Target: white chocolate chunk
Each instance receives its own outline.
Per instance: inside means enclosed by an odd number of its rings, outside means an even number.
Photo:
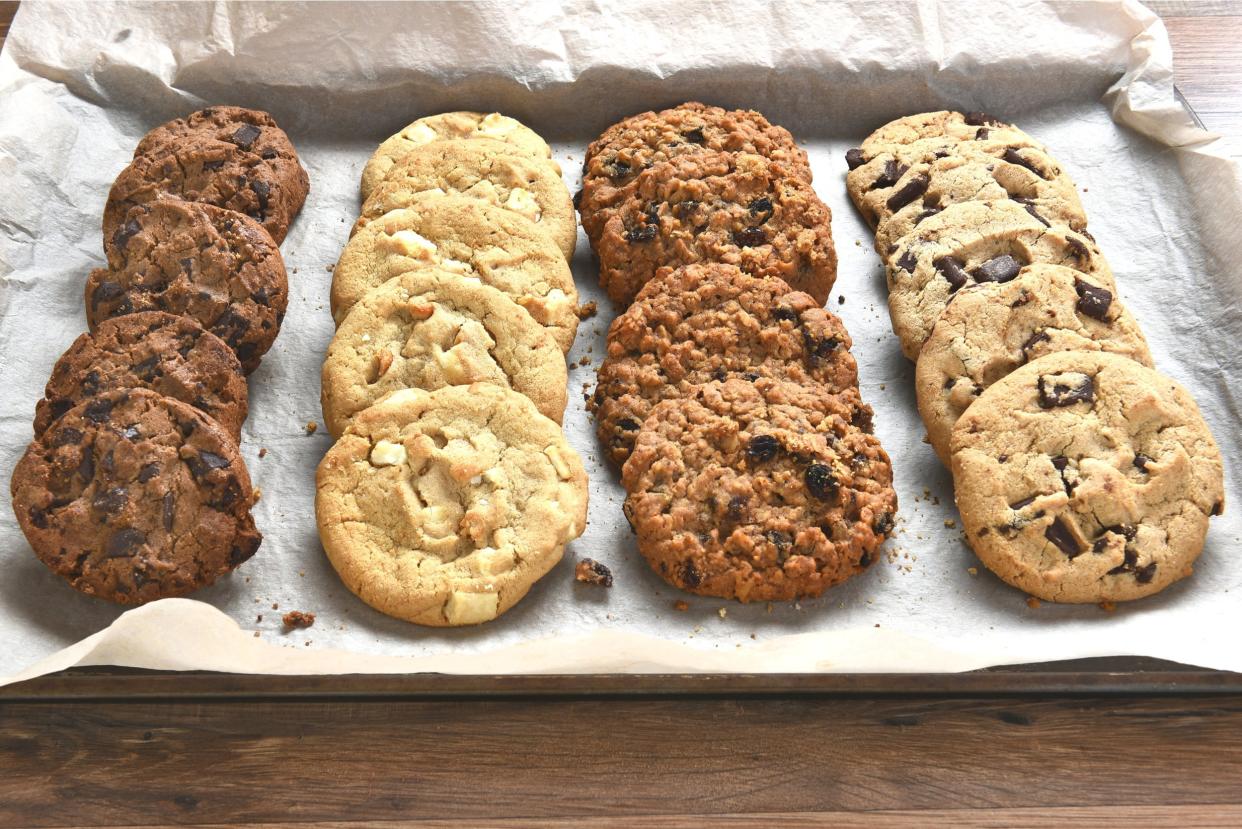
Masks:
[[[496,618],[498,610],[498,595],[494,593],[474,593],[454,591],[444,606],[444,611],[446,619],[449,623],[457,625],[476,624]]]
[[[559,477],[567,481],[571,476],[571,468],[562,455],[559,447],[553,446],[546,447],[544,452],[550,460]]]
[[[380,439],[375,445],[370,454],[370,462],[376,466],[392,466],[405,464],[407,457],[407,451],[402,444]]]
[[[454,273],[465,275],[471,274],[475,271],[470,264],[453,258],[443,258],[439,263],[441,269]]]
[[[485,116],[480,122],[476,130],[477,135],[504,136],[521,126],[515,119],[494,112]]]
[[[435,256],[437,249],[436,245],[429,240],[412,230],[404,229],[393,233],[389,238],[389,244],[391,248],[409,257],[431,261]]]
[[[404,139],[416,144],[424,144],[437,140],[439,137],[435,130],[430,127],[426,124],[421,122],[417,122],[407,127],[401,134]]]
[[[530,191],[519,187],[512,189],[504,204],[505,208],[524,216],[534,222],[540,221],[542,215],[539,205]]]

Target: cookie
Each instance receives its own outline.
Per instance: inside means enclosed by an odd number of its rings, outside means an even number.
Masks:
[[[356,413],[393,391],[404,388],[432,390],[448,385],[493,384],[509,388],[531,399],[542,414],[560,424],[567,401],[567,371],[563,354],[548,332],[500,291],[444,271],[424,269],[399,276],[372,291],[352,309],[330,343],[322,370],[321,395],[325,423],[333,436],[340,436]]]
[[[81,403],[62,416],[29,446],[13,473],[11,490],[14,513],[38,558],[82,593],[129,605],[185,594],[210,584],[254,555],[262,540],[250,513],[253,497],[249,476],[233,440],[216,422],[192,406],[145,389],[122,389],[105,393]]]
[[[836,254],[830,230],[831,212],[804,180],[793,173],[788,165],[753,154],[706,152],[678,156],[642,171],[635,180],[631,195],[612,212],[598,241],[601,284],[618,305],[627,305],[647,282],[679,266],[701,262],[721,262],[737,266],[751,275],[781,277],[795,289],[811,294],[821,306],[825,302],[836,276]]]
[[[429,143],[440,140],[483,138],[504,142],[515,151],[538,158],[550,159],[552,155],[550,147],[540,136],[517,120],[495,112],[487,113],[461,111],[444,113],[419,118],[382,142],[365,166],[362,175],[360,189],[364,200],[408,152]]]
[[[1043,149],[1044,146],[1016,127],[984,112],[935,111],[902,117],[889,122],[871,133],[858,148],[847,153],[847,160],[851,167],[857,166],[855,160],[867,161],[880,152],[900,153],[904,147],[919,147],[920,151],[931,143],[958,143],[970,141],[991,141]]]
[[[943,310],[960,289],[972,283],[1007,282],[1016,277],[1024,265],[1035,263],[1065,265],[1083,274],[1091,284],[1117,295],[1112,273],[1093,240],[1088,236],[1045,223],[1012,200],[955,203],[920,223],[912,234],[902,239],[886,263],[891,321],[906,356],[914,361]]]
[[[774,377],[809,386],[820,384],[827,393],[857,395],[857,367],[849,349],[853,343],[840,320],[807,294],[791,290],[781,279],[750,277],[731,265],[714,263],[684,267],[648,284],[628,310],[614,320],[607,335],[606,356],[598,371],[593,399],[598,435],[608,455],[619,464],[628,457],[640,427],[660,400],[686,395],[694,386],[735,376],[751,379]],[[870,409],[858,401],[855,419],[861,424],[870,422]]]
[[[550,160],[523,154],[504,142],[482,138],[439,141],[419,147],[407,153],[365,200],[353,232],[357,232],[369,222],[393,210],[411,206],[419,199],[437,195],[465,195],[503,208],[534,222],[554,241],[567,260],[571,259],[576,243],[577,229],[573,204],[558,166]]]
[[[1063,266],[1035,264],[1025,267],[1012,282],[971,285],[960,290],[939,318],[918,357],[916,377],[918,404],[931,444],[943,462],[949,466],[949,442],[953,424],[984,390],[1017,368],[1045,354],[1064,351],[1103,351],[1122,355],[1150,367],[1152,363],[1147,343],[1133,316],[1110,291],[1092,284],[1087,277]]]
[[[505,292],[549,331],[565,353],[571,349],[579,321],[576,312],[578,296],[570,268],[559,249],[537,225],[512,212],[466,196],[445,196],[413,202],[410,207],[394,210],[367,224],[349,240],[334,270],[331,291],[331,310],[338,324],[367,292],[406,271],[433,266],[472,278]]]
[[[621,476],[628,493],[624,510],[636,533],[639,551],[660,576],[676,587],[698,594],[749,601],[790,600],[815,596],[864,569],[876,559],[878,548],[892,529],[897,505],[889,459],[877,439],[852,424],[853,408],[831,394],[785,381],[764,378],[751,382],[739,378],[699,386],[685,396],[660,402],[644,423]]]
[[[230,143],[241,150],[269,163],[272,168],[283,170],[285,178],[292,182],[302,182],[303,200],[309,187],[309,180],[301,166],[297,152],[288,136],[267,112],[231,106],[213,106],[194,112],[183,118],[172,120],[149,131],[138,144],[134,152],[134,157],[158,155],[168,149],[203,139]]]
[[[138,312],[102,322],[93,333],[81,334],[58,360],[46,386],[44,398],[37,403],[34,424],[35,436],[41,435],[57,418],[86,400],[119,388],[144,388],[194,406],[220,424],[235,441],[240,439],[240,431],[248,411],[248,391],[239,361],[228,345],[190,318],[159,312]]]
[[[883,254],[924,220],[954,203],[1012,198],[1039,220],[1081,232],[1088,223],[1074,184],[1055,160],[1040,149],[987,142],[969,142],[902,161],[890,153],[882,153],[847,174],[847,190],[864,218],[876,231],[875,248]]]
[[[526,397],[497,385],[448,386],[431,392],[411,389],[396,392],[361,412],[321,462],[317,475],[316,515],[323,547],[345,585],[367,604],[388,615],[429,626],[458,626],[490,621],[508,610],[561,559],[565,544],[584,531],[587,509],[587,476],[576,453],[567,445],[558,425],[542,416]]]
[[[107,244],[109,268],[93,270],[87,280],[85,296],[87,319],[92,331],[106,319],[139,311],[157,310],[191,317],[234,349],[246,373],[253,371],[276,337],[287,306],[288,288],[285,266],[274,241],[257,221],[229,210],[170,198],[160,198],[133,206]]]
[[[1222,513],[1224,495],[1221,457],[1208,427],[1190,396],[1174,381],[1123,356],[1104,352],[1064,352],[1042,356],[989,387],[958,421],[951,438],[952,463],[957,499],[967,537],[981,561],[1004,581],[1041,599],[1062,602],[1115,602],[1148,596],[1189,575],[1204,543],[1210,516]]]
[[[784,163],[792,174],[810,184],[811,173],[807,156],[786,129],[771,124],[759,113],[752,110],[727,110],[690,101],[677,107],[657,112],[649,111],[629,117],[608,128],[587,149],[578,204],[583,227],[594,247],[614,209],[631,195],[635,181],[642,170],[680,155],[707,152],[751,153]]]
[[[284,240],[290,224],[301,208],[309,189],[308,178],[295,157],[284,157],[275,149],[269,158],[231,140],[217,140],[205,133],[164,144],[153,144],[150,154],[138,155],[117,177],[110,191],[104,212],[102,229],[106,247],[123,228],[133,208],[166,195],[242,213],[263,225],[277,245]]]

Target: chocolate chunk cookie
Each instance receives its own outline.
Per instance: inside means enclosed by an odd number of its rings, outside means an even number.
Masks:
[[[246,373],[253,371],[278,334],[287,304],[287,275],[278,249],[261,225],[245,216],[209,205],[161,197],[132,207],[107,244],[109,268],[94,270],[88,278],[85,297],[87,318],[93,331],[103,320],[137,311],[158,310],[192,317],[234,349]]]
[[[300,210],[309,190],[308,178],[287,140],[277,129],[224,119],[219,125],[214,117],[194,117],[159,128],[143,142],[150,150],[136,156],[115,180],[106,203],[102,228],[106,246],[122,230],[133,207],[166,195],[240,212],[262,224],[278,245],[283,240],[293,219]],[[211,136],[215,128],[230,134],[222,140]],[[263,142],[272,144],[256,152]],[[259,135],[246,143],[256,129]]]
[[[394,210],[367,224],[349,240],[332,274],[331,305],[337,324],[372,289],[405,272],[425,268],[445,270],[503,291],[548,330],[565,353],[572,347],[579,321],[576,312],[578,295],[571,270],[561,251],[542,229],[521,215],[466,196],[441,196],[417,200],[410,207]]]
[[[1042,145],[1018,128],[984,112],[935,111],[902,117],[888,123],[871,133],[858,149],[849,151],[847,160],[852,168],[872,159],[876,155],[883,152],[901,153],[904,148],[910,147],[921,153],[922,149],[932,144],[956,144],[969,141],[993,141],[1011,145],[1044,149]]]
[[[359,413],[351,426],[325,456],[317,471],[316,518],[325,551],[347,588],[380,612],[423,625],[454,626],[477,624],[494,619],[516,604],[562,557],[565,545],[585,530],[589,482],[580,460],[555,423],[540,415],[526,397],[499,386],[480,384],[472,386],[449,386],[430,392],[414,389],[397,391]]]
[[[572,258],[577,238],[577,225],[571,197],[563,181],[559,166],[549,159],[523,154],[504,142],[482,138],[437,141],[411,150],[386,175],[364,202],[353,232],[357,232],[369,222],[393,210],[408,207],[420,199],[446,195],[463,195],[501,207],[528,219],[546,232],[568,260]]]
[[[897,505],[889,459],[877,439],[853,424],[854,409],[839,398],[812,387],[762,377],[754,382],[738,379],[706,384],[681,398],[662,401],[647,418],[623,470],[626,514],[637,535],[639,550],[659,575],[675,586],[694,593],[748,601],[787,600],[816,596],[860,571],[877,559],[880,544],[893,527]]]
[[[987,142],[965,142],[952,148],[936,150],[917,157],[881,153],[847,174],[847,189],[858,210],[876,231],[875,250],[886,255],[898,240],[914,230],[919,223],[954,203],[1011,198],[1021,204],[1031,215],[1049,225],[1061,225],[1080,232],[1088,222],[1073,182],[1054,159],[1040,149]]]
[[[916,384],[919,410],[928,429],[929,440],[944,463],[949,464],[949,441],[953,424],[983,391],[1018,367],[1045,354],[1064,351],[1103,351],[1120,354],[1150,367],[1152,358],[1137,322],[1110,290],[1094,285],[1087,276],[1059,265],[1027,265],[1012,282],[975,284],[961,289],[939,318],[918,357]]]
[[[728,110],[695,102],[662,111],[641,113],[625,119],[604,131],[598,139],[589,145],[583,167],[582,187],[578,204],[583,226],[594,248],[614,209],[630,197],[638,175],[649,167],[680,155],[707,152],[751,153],[785,163],[791,174],[811,183],[811,172],[805,151],[798,147],[787,129],[770,124],[761,114],[752,110]]]
[[[483,138],[504,142],[516,151],[539,158],[550,159],[552,155],[550,147],[540,136],[517,120],[496,112],[488,113],[457,111],[428,116],[418,119],[384,141],[368,161],[363,170],[360,187],[362,198],[366,199],[393,167],[398,165],[407,153],[426,144],[440,140]]]
[[[14,471],[11,488],[13,508],[22,529],[38,557],[81,592],[123,604],[137,604],[180,595],[210,584],[251,557],[262,542],[250,512],[253,498],[249,477],[232,438],[213,420],[192,406],[144,389],[110,391],[79,404],[53,423],[27,450]]]
[[[58,360],[45,389],[45,397],[37,403],[34,430],[38,437],[60,416],[85,400],[121,388],[145,388],[191,405],[213,418],[237,441],[248,410],[248,392],[241,365],[232,350],[224,342],[187,317],[152,311],[135,313],[103,321],[93,333],[82,334]]]
[[[953,205],[920,223],[911,234],[902,239],[886,263],[891,322],[907,357],[914,361],[940,315],[959,290],[971,283],[1008,282],[1017,277],[1023,266],[1035,263],[1064,265],[1082,273],[1091,284],[1116,296],[1116,289],[1110,268],[1090,237],[1056,226],[1050,227],[1013,200],[963,202]]]
[[[619,464],[628,457],[640,427],[658,401],[686,395],[693,386],[737,376],[750,380],[772,376],[805,385],[822,385],[825,394],[849,395],[856,408],[854,418],[860,424],[870,423],[871,410],[857,399],[857,368],[849,349],[853,343],[840,321],[807,294],[791,290],[783,280],[748,276],[731,265],[715,263],[684,267],[649,283],[628,310],[613,321],[607,337],[607,354],[600,367],[592,403],[596,413],[598,435],[610,457]]]
[[[781,277],[795,289],[809,293],[821,305],[825,302],[836,276],[836,254],[830,230],[831,212],[789,165],[752,154],[705,152],[678,156],[642,171],[634,182],[632,194],[610,215],[598,243],[601,284],[616,303],[626,306],[647,282],[682,265],[700,262],[719,262],[735,265],[750,275]]]
[[[1123,356],[1104,352],[1061,352],[1036,359],[989,387],[957,422],[951,437],[952,464],[958,504],[969,542],[985,565],[1006,582],[1041,599],[1063,602],[1123,601],[1150,595],[1189,575],[1204,543],[1210,517],[1223,511],[1224,488],[1221,457],[1208,427],[1190,396],[1174,381]]]

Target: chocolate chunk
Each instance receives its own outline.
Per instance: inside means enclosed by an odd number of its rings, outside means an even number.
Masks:
[[[964,121],[967,125],[974,126],[1005,126],[1004,122],[985,112],[979,111],[972,111],[964,114]]]
[[[974,138],[979,141],[987,140],[990,135],[990,130],[985,127],[980,127],[976,132]]]
[[[1094,379],[1089,375],[1071,372],[1054,375],[1044,375],[1039,378],[1038,383],[1039,405],[1045,409],[1068,406],[1081,402],[1090,403],[1094,402]]]
[[[891,187],[895,185],[908,168],[907,166],[899,165],[894,159],[888,159],[885,164],[884,169],[880,176],[873,183],[870,189],[877,189]]]
[[[1107,575],[1118,575],[1129,572],[1133,572],[1136,568],[1138,557],[1138,552],[1128,547],[1124,550],[1123,557],[1123,563],[1107,571]]]
[[[1133,462],[1134,466],[1142,472],[1147,472],[1147,466],[1152,460],[1151,458],[1141,453],[1137,453],[1134,458]]]
[[[1045,331],[1041,330],[1032,334],[1025,342],[1022,347],[1025,359],[1028,361],[1032,359],[1031,350],[1040,343],[1045,342],[1049,342],[1051,338]]]
[[[1051,227],[1051,223],[1040,214],[1036,210],[1032,202],[1028,199],[1020,197],[1011,196],[1012,200],[1023,205],[1024,209],[1034,218],[1046,227]]]
[[[265,181],[257,180],[250,181],[250,188],[255,194],[258,199],[261,210],[266,210],[269,201],[270,193],[270,187]]]
[[[762,463],[772,460],[781,449],[781,445],[777,438],[771,435],[754,435],[747,444],[747,456],[751,463]]]
[[[224,166],[224,159],[219,159],[221,160],[205,161],[202,166],[205,171],[218,171]]]
[[[975,269],[974,275],[977,282],[991,282],[1004,283],[1016,278],[1022,267],[1021,263],[1011,255],[1005,254],[986,261]]]
[[[97,308],[102,303],[110,303],[123,295],[124,289],[120,283],[109,280],[104,280],[97,285],[91,296],[91,303],[93,308]]]
[[[105,398],[101,398],[93,400],[87,404],[84,410],[84,416],[88,419],[95,423],[103,423],[109,421],[115,401]]]
[[[701,145],[705,143],[706,139],[704,134],[702,128],[694,128],[682,134],[684,137],[689,142]]]
[[[120,250],[124,250],[132,237],[141,231],[141,224],[135,219],[130,219],[113,234],[113,246]]]
[[[1142,567],[1138,567],[1134,570],[1136,581],[1141,584],[1146,584],[1151,582],[1154,577],[1157,567],[1157,562],[1153,561]]]
[[[951,293],[955,292],[967,284],[969,279],[960,262],[952,257],[944,256],[934,260],[933,264],[938,273],[942,275],[949,284]]]
[[[916,226],[928,218],[942,212],[942,208],[938,207],[928,207],[919,214],[915,219],[914,223]]]
[[[132,528],[125,528],[111,535],[105,545],[105,555],[109,558],[132,557],[146,541],[146,536],[139,530]]]
[[[888,198],[886,202],[887,208],[894,213],[898,211],[922,196],[928,189],[930,182],[929,177],[923,173],[913,177],[901,188]]]
[[[816,498],[822,500],[828,500],[836,496],[839,490],[839,483],[827,465],[819,463],[813,463],[806,468],[804,479],[809,492]]]
[[[656,237],[658,230],[657,225],[644,223],[629,229],[626,234],[626,240],[631,243],[641,243],[651,241]]]
[[[227,468],[231,463],[227,459],[217,454],[205,450],[200,452],[195,456],[191,456],[185,460],[193,476],[200,480],[207,476],[211,471]]]
[[[1105,321],[1113,298],[1111,292],[1106,289],[1092,285],[1080,279],[1075,279],[1075,287],[1079,297],[1075,308],[1081,313],[1098,320]]]
[[[763,228],[759,227],[748,227],[741,230],[734,231],[733,236],[734,243],[740,247],[757,247],[766,244],[768,240],[767,235]]]
[[[1089,264],[1091,260],[1091,253],[1087,246],[1073,236],[1066,234],[1065,241],[1071,256],[1081,267]]]
[[[1005,150],[1002,156],[1003,160],[1009,163],[1020,166],[1034,173],[1040,177],[1045,179],[1050,178],[1044,172],[1037,167],[1030,161],[1021,156],[1014,148],[1010,147]]]
[[[139,483],[147,483],[157,475],[160,468],[158,463],[152,462],[143,465],[138,474],[137,479]]]
[[[1029,497],[1009,505],[1011,509],[1017,511],[1033,503],[1037,496],[1033,495]]]
[[[1223,501],[1219,501],[1214,503],[1211,511],[1211,516],[1219,516],[1223,514]]]
[[[88,484],[93,480],[95,473],[94,450],[95,445],[92,443],[84,448],[78,467],[76,471],[83,484]]]
[[[95,510],[108,514],[114,514],[120,512],[128,503],[128,490],[124,487],[114,487],[96,495],[92,500],[92,506]]]
[[[867,162],[861,149],[857,148],[848,149],[845,156],[849,170],[853,170]]]
[[[896,262],[897,267],[912,274],[917,265],[917,258],[912,249],[908,248]]]
[[[1045,532],[1045,537],[1061,550],[1065,555],[1072,559],[1081,554],[1083,551],[1071,528],[1058,516],[1047,528]]]
[[[249,151],[253,145],[254,141],[260,136],[261,131],[257,126],[249,124],[244,124],[233,133],[229,140],[243,150]]]
[[[166,532],[172,532],[174,521],[175,495],[170,491],[165,493],[162,499],[162,515],[163,525]]]

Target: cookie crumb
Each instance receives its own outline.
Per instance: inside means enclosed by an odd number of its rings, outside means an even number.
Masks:
[[[586,584],[597,585],[607,588],[613,586],[613,577],[609,568],[605,565],[591,558],[584,558],[578,562],[575,568],[575,580]]]
[[[590,362],[590,356],[584,355],[578,360],[577,365],[581,367],[589,366]]]
[[[274,602],[273,602],[271,606],[272,611],[273,610],[277,610],[280,608],[279,607],[278,603]]]
[[[945,519],[943,522],[944,527],[952,529],[956,529],[956,521],[953,519]]]
[[[318,428],[318,424],[314,421],[308,421],[305,425],[305,430],[307,435],[312,435],[316,432]]]
[[[326,267],[327,272],[330,273],[334,272],[335,267],[335,263],[331,264],[328,264]]]
[[[260,638],[260,632],[258,631],[254,631],[253,636],[255,638]]]
[[[261,623],[263,620],[263,614],[257,614],[256,621],[256,623]]]
[[[844,294],[842,294],[838,296],[838,304],[840,305],[844,305],[845,303],[845,298]]]
[[[673,604],[673,609],[680,612],[684,612],[688,610],[690,606],[686,601],[678,599]]]
[[[1098,605],[1101,610],[1105,612],[1111,613],[1116,610],[1116,604],[1111,601],[1101,601]]]
[[[966,571],[969,575],[974,576],[978,576],[978,568],[973,566],[967,568]]]
[[[596,315],[598,309],[598,305],[596,301],[590,301],[576,308],[576,312],[579,319],[582,320],[590,319]]]
[[[282,622],[286,630],[310,628],[315,622],[315,614],[295,610],[287,613],[282,616]]]
[[[1026,600],[1028,607],[1032,609],[1038,609],[1041,605],[1040,600],[1032,596],[1028,596]]]
[[[266,447],[261,447],[258,451],[258,457],[261,459],[267,455],[267,451]]]
[[[262,495],[262,491],[260,487],[254,487],[252,491],[253,491],[253,503],[257,504],[261,499]]]
[[[721,619],[727,618],[727,608],[721,606],[718,610],[718,614]]]

